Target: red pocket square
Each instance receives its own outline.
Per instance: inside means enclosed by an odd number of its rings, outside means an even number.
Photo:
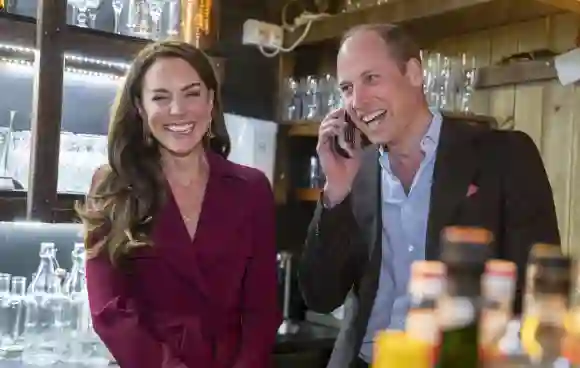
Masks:
[[[479,187],[473,184],[470,184],[467,191],[466,196],[466,197],[470,197],[477,193],[479,189]]]

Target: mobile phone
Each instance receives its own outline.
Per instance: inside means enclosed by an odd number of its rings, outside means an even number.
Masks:
[[[346,126],[342,134],[343,134],[344,141],[351,149],[355,149],[356,135],[356,130],[358,130],[349,114],[345,110],[344,115],[344,121],[346,122]],[[348,159],[353,157],[342,146],[341,148],[339,136],[335,136],[333,139],[333,148],[336,153],[341,156]],[[367,137],[361,132],[361,147],[363,148],[371,144]]]

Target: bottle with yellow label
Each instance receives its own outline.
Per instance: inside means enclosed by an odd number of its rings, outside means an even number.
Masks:
[[[424,341],[413,338],[403,331],[388,330],[378,332],[375,339],[374,347],[372,368],[392,368],[396,367],[407,368],[431,368],[432,366],[430,345]]]
[[[440,338],[440,331],[436,313],[436,304],[443,290],[445,284],[446,270],[445,265],[439,261],[415,261],[411,267],[411,276],[409,284],[409,293],[411,305],[406,320],[406,333],[410,338],[425,342],[430,348],[434,356],[438,346]]]
[[[0,12],[4,12],[5,10],[5,0],[0,0]]]

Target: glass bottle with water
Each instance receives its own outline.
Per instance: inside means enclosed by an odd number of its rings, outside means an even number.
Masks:
[[[69,326],[67,334],[71,337],[67,338],[69,342],[67,354],[67,362],[76,364],[81,363],[99,366],[108,364],[109,360],[109,355],[107,350],[93,330],[87,291],[85,273],[85,268],[86,254],[83,243],[76,243],[71,255],[72,257],[72,268],[65,281],[63,287],[64,293],[70,301],[66,311],[66,319]]]
[[[66,300],[61,288],[61,279],[57,271],[56,250],[54,243],[41,243],[39,256],[40,262],[37,271],[28,288],[26,300],[25,333],[26,347],[21,359],[28,364],[41,366],[52,365],[58,361],[67,342],[62,339],[62,333],[65,327],[64,312],[66,304]]]

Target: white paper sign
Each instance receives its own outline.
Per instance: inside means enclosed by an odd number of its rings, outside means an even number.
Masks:
[[[561,84],[565,86],[571,84],[580,80],[580,48],[577,48],[566,53],[559,55],[554,59],[556,71]]]

